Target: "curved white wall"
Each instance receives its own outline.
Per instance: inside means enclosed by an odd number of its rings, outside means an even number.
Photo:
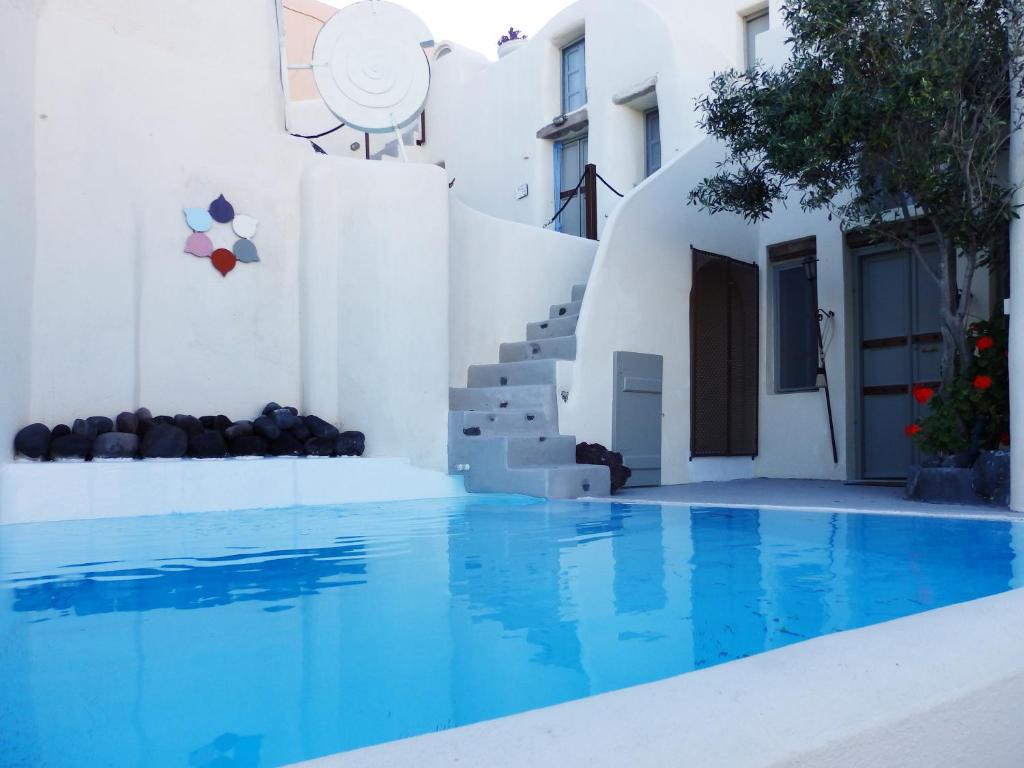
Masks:
[[[571,286],[587,282],[597,246],[594,242],[495,218],[474,210],[453,196],[451,203],[451,314],[450,327],[451,349],[450,381],[453,387],[465,387],[468,365],[498,362],[499,343],[525,340],[526,323],[547,319],[550,306],[569,301]]]
[[[690,245],[751,263],[757,259],[757,232],[738,217],[726,214],[713,217],[685,203],[687,193],[700,178],[712,171],[722,148],[707,140],[696,149],[675,160],[633,193],[614,213],[598,251],[578,327],[578,356],[574,366],[570,398],[563,411],[562,432],[576,434],[579,439],[611,446],[613,378],[612,354],[617,350],[664,356],[662,467],[664,484],[753,475],[753,462],[749,459],[701,459],[690,462],[690,375],[689,294],[693,277]]]
[[[644,123],[641,111],[613,103],[614,96],[656,75],[665,164],[702,140],[693,111],[694,98],[705,89],[712,70],[734,64],[702,29],[691,23],[679,24],[662,14],[671,3],[660,0],[583,0],[562,12],[517,50],[494,64],[458,48],[435,62],[431,94],[428,101],[428,147],[434,157],[445,162],[461,199],[485,213],[538,226],[548,221],[554,213],[553,141],[536,138],[536,132],[561,113],[561,47],[585,33],[587,40],[587,68],[590,159],[609,182],[625,194],[644,181]],[[602,227],[620,200],[604,187],[599,194],[599,223]],[[531,190],[527,199],[517,199],[516,189],[526,182]]]

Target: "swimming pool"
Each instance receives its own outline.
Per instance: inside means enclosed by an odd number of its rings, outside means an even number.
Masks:
[[[0,765],[272,766],[493,718],[692,671],[807,639],[1006,591],[1021,584],[1024,568],[1014,553],[1020,524],[957,519],[564,502],[492,497],[435,501],[0,526]]]

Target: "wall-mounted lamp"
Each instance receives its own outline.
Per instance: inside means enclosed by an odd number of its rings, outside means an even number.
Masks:
[[[803,262],[803,267],[805,276],[808,281],[815,281],[817,278],[817,266],[818,260],[813,257],[808,257]]]

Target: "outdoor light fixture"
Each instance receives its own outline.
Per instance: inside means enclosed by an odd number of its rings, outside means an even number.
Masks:
[[[817,342],[818,364],[816,371],[815,388],[824,391],[829,424],[832,451],[834,463],[838,464],[838,454],[834,423],[826,364],[826,357],[822,326],[826,320],[834,320],[836,312],[815,308],[813,318]],[[805,276],[809,283],[816,284],[817,278],[817,258],[810,256],[802,262]],[[813,301],[817,302],[817,293],[815,289]]]

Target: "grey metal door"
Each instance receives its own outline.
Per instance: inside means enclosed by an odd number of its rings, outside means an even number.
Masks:
[[[877,250],[860,255],[860,300],[861,472],[864,479],[901,479],[906,477],[907,469],[916,459],[914,445],[905,433],[906,427],[923,414],[911,393],[915,385],[936,386],[940,377],[941,343],[939,320],[940,297],[937,283],[913,254],[905,250]],[[925,246],[926,259],[937,269],[940,255],[934,246]]]
[[[633,473],[627,487],[660,486],[661,482],[663,356],[625,352],[615,352],[613,358],[614,377],[612,450],[623,454],[624,463]]]
[[[560,205],[565,203],[575,190],[583,175],[588,161],[588,140],[586,136],[577,139],[563,142],[561,154],[560,181]],[[560,218],[560,232],[581,237],[585,237],[585,196],[581,190],[568,204]]]

